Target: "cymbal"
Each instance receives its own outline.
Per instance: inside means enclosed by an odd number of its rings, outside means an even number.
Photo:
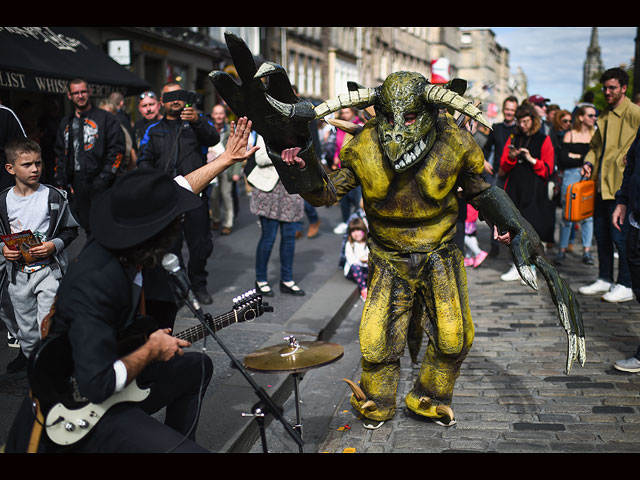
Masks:
[[[300,372],[325,365],[337,360],[343,356],[344,350],[342,346],[334,343],[319,341],[308,341],[298,342],[294,340],[286,345],[275,345],[261,349],[246,356],[244,360],[245,367],[252,370],[275,373],[280,372]]]

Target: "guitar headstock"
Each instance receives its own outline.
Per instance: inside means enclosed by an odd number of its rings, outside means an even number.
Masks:
[[[249,322],[266,312],[272,312],[274,307],[270,307],[267,303],[263,303],[262,296],[256,289],[252,289],[233,299],[234,304],[233,309],[239,321],[245,321]]]

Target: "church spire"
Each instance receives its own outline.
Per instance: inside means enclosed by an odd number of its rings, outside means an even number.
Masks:
[[[597,81],[599,74],[604,71],[604,66],[601,57],[601,52],[599,44],[598,31],[597,27],[592,27],[590,44],[587,50],[586,59],[584,63],[583,76],[583,93],[588,88],[594,85]]]

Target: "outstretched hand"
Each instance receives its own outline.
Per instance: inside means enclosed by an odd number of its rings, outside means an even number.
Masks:
[[[252,128],[252,122],[245,117],[240,117],[236,123],[232,122],[230,128],[230,132],[224,152],[217,157],[212,161],[184,176],[194,194],[199,194],[207,188],[211,181],[229,167],[235,163],[243,162],[252,156],[260,147],[255,146],[247,150],[249,136]]]
[[[252,122],[245,117],[242,117],[238,119],[237,125],[235,122],[231,122],[229,135],[225,149],[225,152],[228,153],[229,159],[234,163],[241,162],[251,157],[259,149],[256,145],[247,150],[249,136],[252,129]]]

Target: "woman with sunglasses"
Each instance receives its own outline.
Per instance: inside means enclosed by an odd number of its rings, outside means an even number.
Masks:
[[[572,128],[564,136],[559,158],[559,168],[564,170],[561,197],[562,207],[564,211],[566,190],[571,184],[581,181],[581,169],[584,158],[589,150],[589,145],[595,130],[596,114],[595,108],[591,106],[582,106],[576,111]],[[593,237],[593,218],[590,217],[580,222],[581,237],[583,249],[583,262],[591,266],[594,262],[590,251]],[[560,248],[554,259],[554,263],[559,265],[565,260],[571,232],[575,227],[574,222],[568,221],[563,218],[560,227]]]

